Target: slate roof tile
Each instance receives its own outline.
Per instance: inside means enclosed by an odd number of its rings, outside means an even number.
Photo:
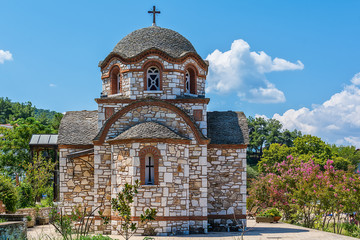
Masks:
[[[214,111],[216,112],[207,112],[207,124],[208,136],[211,140],[210,144],[249,144],[248,128],[246,116],[243,112],[236,112],[232,111],[222,112]]]
[[[63,145],[88,145],[93,144],[92,140],[93,140],[97,133],[98,129],[98,115],[97,111],[70,111],[65,113],[65,114],[61,121],[59,129],[58,138],[58,144]]]
[[[144,122],[135,125],[126,130],[113,139],[111,140],[130,139],[187,139],[174,132],[174,131],[163,125],[155,122]]]

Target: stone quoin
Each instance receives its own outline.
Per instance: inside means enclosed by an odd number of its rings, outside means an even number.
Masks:
[[[102,88],[101,97],[96,99],[98,106],[97,111],[67,111],[60,124],[58,140],[59,150],[60,198],[65,213],[70,214],[73,207],[81,204],[90,210],[100,206],[104,216],[110,217],[110,224],[106,227],[96,210],[93,229],[98,233],[106,233],[117,234],[120,220],[111,208],[111,198],[114,198],[124,184],[140,180],[141,186],[132,206],[132,215],[136,221],[146,208],[155,208],[158,213],[155,221],[149,223],[159,235],[201,233],[236,224],[233,220],[237,218],[237,223],[246,224],[246,148],[249,141],[247,122],[244,113],[231,111],[217,112],[207,112],[207,106],[210,100],[205,97],[205,86],[209,63],[198,55],[191,42],[175,31],[154,25],[153,26],[137,30],[124,37],[104,60],[100,62]]]

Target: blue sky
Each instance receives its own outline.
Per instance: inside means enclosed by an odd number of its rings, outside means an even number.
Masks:
[[[263,115],[281,120],[285,127],[298,129],[321,137],[328,142],[343,144],[355,144],[360,147],[360,117],[359,101],[360,68],[360,1],[320,1],[258,1],[254,0],[232,1],[88,1],[32,1],[0,0],[0,96],[8,97],[14,101],[31,101],[36,107],[64,112],[70,110],[97,109],[93,99],[99,96],[101,89],[100,71],[97,66],[111,51],[119,40],[134,30],[152,25],[152,16],[146,12],[154,5],[162,12],[157,18],[157,25],[175,30],[190,40],[202,58],[211,60],[212,66],[227,70],[225,75],[215,69],[210,68],[207,98],[211,98],[209,110],[231,110],[244,111],[247,116]],[[235,65],[224,66],[229,62]]]

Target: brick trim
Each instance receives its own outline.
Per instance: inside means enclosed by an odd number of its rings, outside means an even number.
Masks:
[[[160,151],[158,148],[151,146],[147,146],[143,148],[142,148],[139,153],[140,163],[140,179],[141,185],[146,185],[145,182],[145,161],[146,159],[145,158],[147,154],[151,154],[154,158],[154,185],[158,185],[158,175],[159,175],[158,171],[159,165],[159,161],[161,157]]]
[[[200,103],[207,104],[211,101],[210,100],[209,98],[185,98],[183,99],[165,99],[162,101],[173,103]],[[95,100],[98,104],[103,103],[132,103],[138,101],[140,100],[135,100],[127,98],[126,99],[112,98],[96,98]]]
[[[156,143],[161,142],[165,143],[178,144],[190,144],[191,142],[191,140],[185,139],[166,139],[162,138],[158,139],[150,138],[152,139],[143,138],[145,139],[126,139],[112,140],[112,139],[105,141],[108,142],[110,144],[114,144],[133,143]]]
[[[125,69],[120,71],[120,73],[138,72],[142,72],[145,70],[142,68],[139,68],[135,69]],[[176,69],[172,69],[165,68],[164,67],[163,72],[178,72],[182,74],[184,74],[184,70]],[[101,79],[104,79],[109,77],[109,72],[105,73],[105,74],[101,76]],[[206,75],[198,74],[197,76],[200,78],[205,78],[206,80]],[[117,63],[116,65],[118,65]]]
[[[208,148],[213,148],[230,149],[246,149],[247,147],[247,145],[245,144],[208,144]]]
[[[196,141],[200,144],[206,145],[209,143],[209,139],[208,139],[202,134],[200,130],[190,117],[182,110],[176,106],[172,104],[165,101],[150,99],[146,99],[134,102],[126,106],[117,112],[108,119],[104,124],[98,134],[93,141],[95,145],[102,145],[104,142],[107,134],[110,128],[117,120],[128,112],[134,109],[144,106],[156,106],[163,107],[172,111],[179,115],[187,124],[191,129],[195,137]]]
[[[159,57],[171,63],[181,64],[182,63],[186,61],[189,57],[193,58],[198,65],[207,72],[208,68],[208,65],[197,53],[189,52],[178,58],[171,57],[170,55],[160,50],[153,48],[154,49],[150,49],[146,50],[139,54],[133,57],[129,58],[125,58],[120,55],[120,54],[112,52],[101,62],[100,62],[99,66],[102,70],[108,67],[109,63],[111,63],[112,59],[115,58],[121,61],[122,63],[127,64],[133,64],[137,63],[141,61],[145,58],[150,55],[154,55]]]

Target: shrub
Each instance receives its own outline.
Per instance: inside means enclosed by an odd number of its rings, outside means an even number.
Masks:
[[[259,214],[259,216],[274,217],[281,217],[281,215],[279,211],[277,210],[279,209],[273,208],[271,209],[269,209]]]
[[[7,211],[10,212],[16,212],[16,207],[18,199],[18,195],[15,187],[12,183],[11,179],[7,177],[0,175],[0,199],[5,205]]]
[[[21,208],[34,207],[35,205],[35,200],[32,185],[26,182],[22,182],[20,185],[19,190],[19,198],[20,196],[19,203],[19,207]]]

